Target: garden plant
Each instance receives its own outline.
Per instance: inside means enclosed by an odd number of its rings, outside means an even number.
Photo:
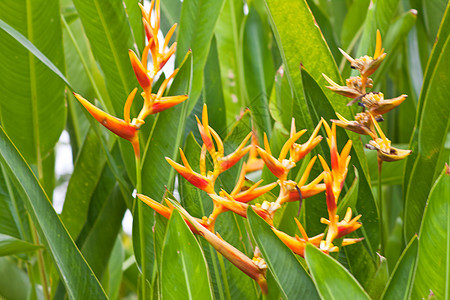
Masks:
[[[314,0],[151,0],[0,0],[0,299],[450,299],[450,103],[447,90],[450,85],[450,2],[443,0],[356,0],[336,1]]]

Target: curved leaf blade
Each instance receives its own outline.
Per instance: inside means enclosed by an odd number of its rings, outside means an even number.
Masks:
[[[16,188],[22,192],[29,213],[38,231],[41,242],[43,242],[50,254],[59,272],[68,292],[69,296],[74,299],[105,299],[107,298],[100,284],[68,233],[52,206],[42,188],[25,161],[6,134],[3,128],[0,129],[0,161],[11,176],[15,184]]]
[[[405,222],[405,236],[407,240],[414,235],[419,229],[427,198],[433,183],[439,171],[438,161],[440,155],[444,149],[444,145],[450,126],[450,105],[448,105],[448,86],[450,83],[450,75],[448,71],[450,68],[450,37],[447,36],[439,58],[433,70],[433,74],[429,82],[430,85],[427,90],[426,94],[422,95],[423,101],[422,111],[419,114],[420,121],[416,122],[416,128],[417,132],[414,136],[412,142],[413,157],[407,159],[407,169],[412,166],[406,193],[404,218]]]
[[[320,294],[323,299],[345,299],[349,297],[353,299],[370,299],[370,298],[361,286],[347,270],[330,256],[324,253],[311,244],[306,244],[305,258],[312,275],[315,284]]]
[[[169,221],[163,248],[162,251],[162,268],[161,272],[162,294],[162,299],[212,299],[212,293],[209,281],[209,273],[204,255],[197,241],[178,211],[174,210]]]
[[[252,209],[248,209],[247,213],[252,234],[269,268],[283,295],[287,299],[318,299],[319,297],[313,283],[311,278],[292,252],[282,242],[271,229],[269,225],[259,216]]]
[[[450,295],[450,275],[448,271],[450,268],[450,204],[448,200],[450,193],[450,167],[447,165],[437,180],[431,191],[425,211],[419,235],[419,251],[418,255],[417,266],[411,299],[427,298],[431,291],[436,297],[436,299],[447,299]]]
[[[410,298],[410,293],[414,277],[415,266],[417,258],[418,248],[418,240],[415,235],[403,252],[396,265],[388,282],[381,298],[384,299],[405,299],[405,300]]]

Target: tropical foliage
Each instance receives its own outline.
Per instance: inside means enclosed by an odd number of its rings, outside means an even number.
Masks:
[[[341,1],[303,0],[154,0],[150,2],[101,0],[5,0],[0,2],[0,209],[0,298],[13,299],[281,299],[448,299],[450,278],[450,166],[450,108],[447,92],[450,82],[450,19],[448,1],[351,0]]]

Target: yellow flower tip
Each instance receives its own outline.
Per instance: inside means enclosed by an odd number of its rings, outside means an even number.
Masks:
[[[102,124],[106,128],[112,132],[120,137],[125,139],[135,144],[138,137],[138,127],[123,120],[110,115],[95,106],[78,94],[77,93],[73,93],[76,98],[96,120]]]
[[[342,244],[342,246],[346,246],[354,244],[363,240],[365,239],[363,238],[347,238],[343,239],[341,246]]]
[[[382,54],[384,49],[382,49],[382,43],[380,31],[377,29],[376,43],[376,47],[374,55],[374,58],[375,60]]]
[[[157,202],[149,197],[142,194],[137,194],[137,197],[146,204],[161,215],[166,218],[169,219],[171,215],[173,208],[169,208]]]
[[[354,63],[354,59],[345,52],[345,51],[340,48],[338,48],[339,50],[346,59],[352,64]]]
[[[136,94],[137,90],[137,88],[134,88],[127,98],[126,102],[124,106],[124,120],[126,123],[130,123],[130,112],[131,106]],[[140,124],[136,124],[134,125],[139,126],[142,124],[138,123]]]

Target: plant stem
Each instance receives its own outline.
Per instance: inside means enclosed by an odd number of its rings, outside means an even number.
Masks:
[[[380,254],[383,255],[385,250],[385,241],[384,226],[383,222],[384,220],[383,216],[384,212],[383,213],[384,207],[383,203],[382,190],[382,161],[378,159],[378,189],[379,213],[380,233],[380,241],[381,243]]]
[[[145,241],[143,215],[143,205],[142,201],[136,200],[138,203],[138,212],[139,230],[140,248],[141,264],[142,278],[141,282],[142,286],[141,285],[143,299],[147,299],[146,279],[147,275],[146,265],[145,260],[146,260],[145,253]],[[141,161],[140,155],[135,155],[136,179],[136,192],[141,194],[142,190],[142,186]]]
[[[43,250],[37,250],[38,261],[38,265],[41,279],[42,289],[43,287],[44,299],[50,300],[51,298],[49,292],[48,284],[46,275],[44,259],[43,258],[43,253],[42,255]],[[35,244],[39,244],[39,239],[36,228],[35,227],[33,223],[31,223],[32,225],[32,231],[33,239]]]

